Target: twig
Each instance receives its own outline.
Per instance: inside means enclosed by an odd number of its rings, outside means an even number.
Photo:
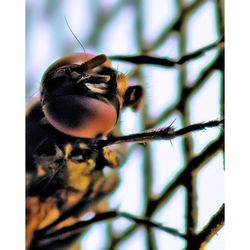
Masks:
[[[195,238],[196,249],[203,249],[203,248],[211,239],[219,230],[223,227],[224,223],[225,208],[224,203],[217,212],[213,215],[208,223],[205,227]]]
[[[162,66],[167,67],[173,67],[181,65],[191,60],[193,60],[203,55],[203,54],[216,47],[221,47],[223,42],[224,38],[221,38],[220,40],[204,47],[197,50],[189,54],[183,56],[177,60],[170,59],[165,57],[157,57],[146,55],[130,56],[126,56],[118,55],[110,56],[109,58],[113,60],[118,60],[128,62],[135,64],[146,64]]]
[[[177,110],[181,111],[185,107],[187,102],[188,102],[190,97],[202,87],[205,82],[205,81],[216,67],[221,60],[221,55],[218,55],[206,68],[202,70],[199,76],[195,81],[190,87],[183,86],[180,91],[181,93],[177,101],[165,110],[155,119],[150,121],[147,125],[147,127],[153,127],[162,122],[163,121]]]
[[[203,0],[196,0],[188,6],[186,7],[185,8],[183,12],[179,12],[179,14],[177,18],[175,19],[171,25],[167,24],[166,26],[158,37],[151,45],[147,50],[148,51],[153,51],[155,50],[162,45],[162,43],[166,41],[169,36],[171,32],[179,30],[179,28],[182,24],[186,17],[196,9],[200,7],[204,2]],[[176,2],[178,2],[177,0]]]
[[[194,171],[196,171],[203,166],[205,162],[206,162],[213,156],[222,148],[224,141],[224,137],[225,136],[221,135],[213,142],[208,146],[197,156],[191,159],[187,164],[184,170],[182,170],[172,182],[165,188],[164,188],[162,193],[157,199],[152,202],[153,206],[151,204],[150,213],[151,213],[161,206],[161,204],[166,202],[177,188],[178,186],[182,184],[186,177],[186,175]]]
[[[144,218],[137,217],[128,213],[116,211],[110,211],[108,212],[102,213],[95,215],[95,217],[87,221],[81,221],[71,226],[67,226],[50,233],[47,233],[43,235],[35,235],[41,240],[47,240],[51,238],[55,238],[62,237],[68,234],[74,234],[78,233],[87,227],[101,221],[118,218],[118,217],[122,217],[132,221],[138,224],[158,229],[171,234],[182,238],[186,238],[186,237],[182,232],[181,234],[178,230],[168,227],[164,226],[158,222],[154,222]]]

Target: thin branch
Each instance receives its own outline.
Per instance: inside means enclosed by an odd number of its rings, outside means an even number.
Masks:
[[[137,225],[135,224],[134,224],[119,235],[116,235],[113,239],[111,245],[113,250],[114,248],[115,250],[115,246],[119,244],[120,242],[128,237],[137,229]]]
[[[199,248],[199,249],[205,246],[218,231],[223,227],[224,223],[225,212],[225,208],[224,203],[217,212],[213,215],[208,223],[205,227],[195,238],[197,249]]]
[[[55,237],[61,237],[62,235],[69,234],[74,234],[86,227],[94,224],[94,223],[110,219],[117,217],[117,212],[115,211],[111,211],[103,213],[102,213],[95,215],[95,217],[87,221],[81,221],[70,226],[64,227],[55,231],[54,232],[41,234],[41,232],[37,232],[36,237],[39,237],[40,240],[45,239],[47,239]]]
[[[184,170],[181,171],[173,181],[164,188],[162,194],[157,198],[149,203],[147,210],[147,216],[149,216],[156,212],[162,205],[167,203],[170,199],[173,194],[177,189],[181,184],[182,186],[183,181],[186,177],[187,174],[193,171],[197,171],[200,168],[212,157],[222,148],[224,140],[224,136],[222,135],[219,137],[202,151],[201,153],[189,161],[187,165]],[[137,225],[133,225],[127,229],[120,235],[115,237],[112,243],[113,247],[114,247],[118,244],[123,240],[128,237],[137,229]]]
[[[196,171],[203,166],[205,162],[206,162],[213,156],[222,148],[224,141],[224,136],[222,135],[217,138],[217,139],[204,149],[201,153],[190,160],[187,164],[184,170],[182,170],[172,182],[165,188],[164,188],[162,193],[158,198],[153,201],[152,201],[151,207],[147,208],[150,209],[150,214],[162,205],[162,203],[165,203],[170,197],[180,184],[181,186],[186,177],[186,175],[194,171]]]
[[[222,59],[223,55],[223,52],[220,53],[206,68],[202,70],[198,77],[193,84],[189,87],[188,87],[183,86],[182,90],[181,88],[181,93],[177,101],[165,110],[155,119],[151,121],[146,125],[152,127],[153,127],[165,120],[165,119],[176,111],[181,111],[186,105],[190,96],[192,96],[195,92],[199,91],[205,82],[205,81],[210,75],[213,71],[215,68],[216,70],[219,64],[220,66]]]
[[[186,238],[185,234],[181,233],[177,230],[169,227],[164,226],[160,223],[151,221],[147,219],[143,218],[140,218],[135,216],[128,213],[122,212],[121,211],[118,215],[122,217],[126,218],[133,221],[138,224],[144,225],[150,227],[158,229],[171,234],[185,239]]]
[[[86,42],[88,44],[94,45],[95,46],[98,44],[99,40],[100,37],[103,31],[105,26],[107,26],[108,23],[113,20],[116,15],[120,12],[126,3],[126,1],[122,0],[118,0],[114,6],[108,11],[105,13],[104,13],[102,8],[98,8],[97,4],[99,4],[97,2],[93,3],[93,5],[96,9],[94,14],[93,12],[92,14],[95,18],[94,25],[95,29],[93,29],[93,31]]]
[[[180,65],[185,63],[190,60],[195,59],[203,55],[210,50],[216,48],[220,48],[224,47],[224,37],[222,37],[219,41],[209,44],[211,45],[204,46],[204,47],[197,50],[184,56],[179,59],[176,63]]]
[[[98,222],[116,218],[121,217],[125,218],[134,222],[138,224],[153,228],[155,228],[171,234],[185,239],[186,237],[182,232],[181,234],[178,230],[168,227],[164,226],[158,222],[154,222],[144,218],[137,217],[128,213],[124,212],[114,211],[110,211],[108,212],[102,213],[95,215],[95,217],[87,221],[81,221],[73,225],[64,227],[55,231],[51,233],[47,233],[43,235],[36,234],[36,237],[40,240],[47,240],[51,238],[56,238],[66,236],[68,234],[75,234],[79,233],[88,226],[90,226]]]
[[[223,8],[224,4],[224,0],[216,0],[215,3],[215,17],[217,25],[216,26],[217,32],[219,35],[224,34],[224,12]],[[220,107],[221,115],[224,116],[225,110],[224,111],[225,105],[224,106],[225,101],[224,99],[225,93],[224,95],[225,85],[225,75],[223,71],[220,73],[222,73],[220,87]]]
[[[144,155],[143,163],[141,168],[143,179],[144,207],[146,207],[148,203],[151,198],[152,186],[152,171],[153,171],[151,159],[151,151],[147,144],[144,148],[143,156]],[[135,17],[135,29],[134,27],[135,34],[135,38],[137,49],[139,53],[143,53],[144,47],[144,42],[145,40],[143,36],[144,28],[144,21],[143,0],[136,0],[132,2],[134,3],[136,16]],[[150,226],[146,226],[145,229],[146,233],[145,238],[146,248],[150,250],[156,250],[155,238],[153,232],[152,228]],[[145,122],[148,118],[148,103],[146,102],[143,107],[142,116],[142,126],[145,130],[144,126]],[[141,82],[145,82],[144,75],[143,71],[139,68],[137,72],[137,79]]]
[[[164,29],[163,30],[159,36],[151,45],[147,50],[147,51],[151,51],[155,50],[159,47],[166,41],[169,36],[171,32],[178,30],[179,30],[179,28],[182,24],[186,17],[196,9],[200,7],[204,2],[203,0],[197,0],[192,3],[189,6],[185,7],[184,11],[179,13],[176,19],[169,25],[168,23]]]
[[[196,196],[195,198],[196,188],[194,182],[193,176],[192,172],[188,172],[184,181],[183,179],[183,184],[185,188],[186,195],[185,196],[185,221],[186,221],[185,225],[185,229],[187,237],[187,249],[189,244],[192,239],[194,233],[194,229],[196,224]],[[180,104],[177,108],[180,112],[181,121],[184,126],[190,123],[190,110],[189,105],[187,105],[189,101],[187,93],[187,65],[185,64],[179,69],[179,88],[181,89],[180,94],[181,92]],[[179,29],[179,53],[182,57],[186,52],[187,46],[187,40],[188,36],[187,31],[187,23],[185,20]],[[189,135],[182,139],[183,158],[184,162],[190,161],[192,157],[193,153],[193,141],[191,135]],[[180,8],[183,8],[183,1],[181,1]],[[187,57],[184,56],[184,58],[189,58]]]
[[[191,87],[187,88],[189,89],[187,90],[193,94],[195,92],[193,91],[198,91],[205,81],[210,75],[214,69],[218,69],[218,67],[223,68],[223,62],[224,52],[222,51],[220,51],[219,55],[204,69],[203,69],[199,75],[198,79],[193,83]]]
[[[219,34],[224,34],[224,8],[223,10],[224,4],[224,0],[216,0],[215,3],[215,9],[216,15],[217,27],[216,27],[218,31]]]
[[[203,55],[210,50],[217,47],[221,47],[225,45],[223,45],[224,38],[221,38],[220,40],[213,43],[197,50],[193,52],[183,56],[177,60],[175,60],[163,57],[156,57],[147,55],[129,56],[124,56],[120,55],[110,56],[109,58],[113,60],[118,60],[128,62],[135,64],[146,64],[162,66],[167,67],[173,67],[181,65],[187,62],[195,59]]]

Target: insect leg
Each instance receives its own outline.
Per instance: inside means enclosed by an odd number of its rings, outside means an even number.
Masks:
[[[206,123],[200,123],[191,125],[178,130],[174,130],[171,124],[169,127],[168,127],[157,129],[148,130],[141,133],[138,133],[129,135],[110,138],[99,142],[101,147],[103,147],[114,144],[117,144],[129,142],[134,142],[141,143],[152,140],[170,140],[175,138],[179,136],[182,136],[191,132],[193,132],[203,130],[210,127],[216,127],[220,125],[223,125],[224,121],[222,120],[217,120],[213,121],[210,121]]]

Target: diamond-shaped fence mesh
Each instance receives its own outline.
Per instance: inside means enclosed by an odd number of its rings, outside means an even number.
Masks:
[[[180,0],[164,1],[142,0],[128,1],[120,0],[38,1],[26,0],[26,50],[27,100],[38,91],[40,78],[47,66],[57,58],[82,49],[68,29],[64,17],[66,17],[71,28],[86,50],[97,54],[104,53],[112,58],[113,67],[126,74],[129,82],[143,85],[145,97],[140,111],[125,110],[120,116],[119,127],[124,135],[152,128],[168,127],[172,122],[175,128],[185,127],[191,124],[224,118],[224,4],[222,0]],[[139,144],[128,144],[127,159],[118,171],[121,180],[119,186],[109,198],[109,210],[118,209],[126,214],[111,220],[93,223],[83,235],[80,244],[83,249],[172,249],[223,249],[223,227],[224,222],[223,131],[219,127],[187,135],[169,142],[163,140]]]

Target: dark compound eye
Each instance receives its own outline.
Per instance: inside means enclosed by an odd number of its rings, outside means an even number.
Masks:
[[[117,89],[116,74],[114,70],[108,67],[110,63],[105,55],[94,56],[89,54],[78,53],[69,55],[58,60],[48,68],[44,75],[42,85],[42,94],[41,98],[43,107],[43,111],[49,123],[59,131],[75,137],[89,138],[93,138],[99,135],[106,135],[113,129],[117,121],[120,106],[117,94]],[[105,68],[110,70],[101,70],[98,68]]]

